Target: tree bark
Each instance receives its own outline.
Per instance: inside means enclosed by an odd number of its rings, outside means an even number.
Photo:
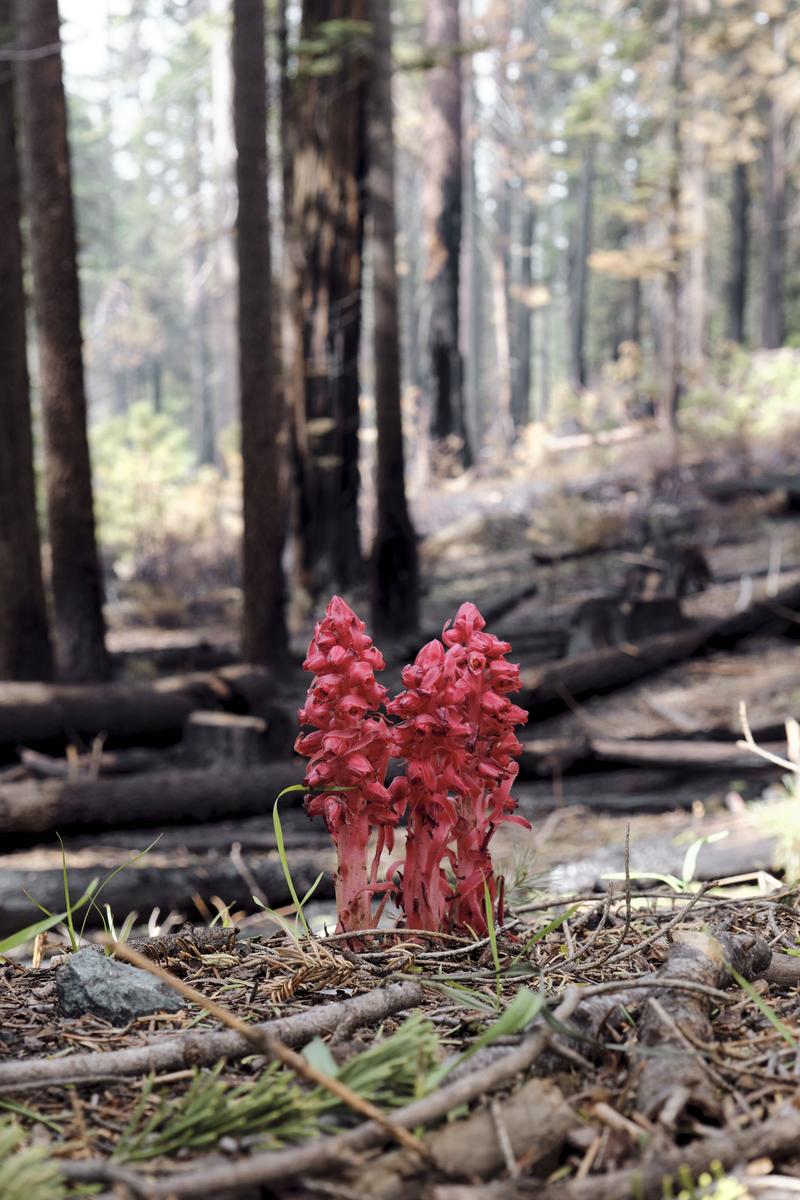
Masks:
[[[254,663],[280,662],[287,654],[283,603],[284,595],[282,565],[284,503],[281,484],[281,442],[284,424],[282,396],[275,384],[273,362],[270,231],[268,202],[267,119],[264,6],[251,0],[233,0],[234,132],[237,152],[236,175],[239,200],[236,233],[239,274],[239,368],[243,472],[243,582],[244,604],[242,634],[243,658]]]
[[[296,311],[298,326],[289,380],[295,446],[297,563],[298,582],[313,596],[329,586],[349,587],[362,571],[358,514],[359,480],[359,371],[363,230],[364,222],[366,59],[356,34],[346,36],[331,54],[332,69],[319,73],[311,51],[301,52],[294,92],[293,116],[292,243],[297,256]],[[367,20],[367,0],[304,0],[300,37],[307,47],[323,38],[326,23]]]
[[[733,191],[731,207],[731,271],[728,287],[728,310],[727,335],[729,339],[741,345],[745,340],[747,299],[750,220],[750,196],[747,163],[740,162],[735,165],[733,172]]]
[[[53,670],[42,578],[40,541],[37,521],[29,385],[26,354],[25,306],[20,229],[20,188],[16,152],[14,88],[11,62],[0,61],[0,230],[0,395],[0,595],[0,679],[49,679]],[[0,0],[0,49],[13,40],[13,0]]]
[[[105,629],[102,608],[102,580],[96,542],[83,370],[75,231],[57,0],[16,0],[16,15],[23,57],[20,66],[27,213],[30,225],[34,304],[37,330],[45,444],[46,481],[57,660],[62,677],[74,681],[108,678],[110,665],[104,642]]]
[[[459,0],[427,0],[425,11],[425,42],[437,57],[436,65],[427,71],[426,92],[425,181],[423,195],[423,217],[425,225],[426,275],[430,298],[428,349],[432,410],[432,437],[440,443],[454,434],[459,440],[463,465],[468,466],[472,456],[464,418],[462,366],[458,342],[461,228],[462,224],[462,116]]]
[[[588,258],[591,250],[595,147],[594,137],[589,136],[585,147],[579,186],[577,219],[571,257],[570,284],[570,373],[573,386],[578,390],[586,386],[588,377],[586,361],[585,343],[588,291]]]
[[[783,344],[785,337],[785,259],[786,239],[785,234],[787,169],[786,164],[787,121],[782,100],[773,94],[769,100],[763,162],[764,166],[763,205],[764,226],[761,341],[764,348],[777,348]],[[774,51],[786,62],[785,33],[781,23],[776,23],[773,35]]]
[[[415,631],[418,621],[418,573],[416,535],[408,513],[404,479],[404,455],[401,407],[401,373],[398,294],[395,252],[396,226],[395,214],[394,143],[392,102],[391,9],[386,0],[370,0],[369,12],[373,30],[373,52],[367,130],[369,163],[368,190],[373,232],[374,347],[377,436],[377,505],[376,534],[371,557],[371,623],[376,632],[397,635]]]

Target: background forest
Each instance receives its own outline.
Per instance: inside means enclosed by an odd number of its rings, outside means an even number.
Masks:
[[[296,633],[333,589],[359,589],[371,560],[373,621],[399,635],[417,625],[416,533],[431,533],[481,478],[515,478],[503,504],[527,513],[547,472],[547,448],[573,437],[652,428],[653,469],[732,449],[742,470],[751,436],[781,430],[800,400],[796,110],[800,97],[800,15],[787,0],[558,0],[404,0],[391,6],[359,0],[252,3],[223,0],[41,0],[16,6],[4,0],[0,58],[5,149],[14,142],[12,73],[17,75],[18,143],[29,200],[23,203],[39,349],[29,334],[39,505],[61,675],[78,680],[107,674],[99,575],[113,624],[186,624],[238,620],[240,586],[244,586],[244,654],[257,662],[284,652],[283,609]],[[25,438],[7,448],[0,484],[14,530],[0,538],[5,601],[0,610],[0,674],[32,678],[50,673],[33,527]],[[47,272],[53,253],[72,254],[70,196],[43,192],[40,180],[60,162],[73,188],[80,309],[70,271]],[[3,275],[3,361],[14,358],[22,297],[12,263]],[[58,140],[58,37],[62,43],[70,154]],[[15,396],[5,390],[3,424],[26,424],[27,387],[21,377]],[[75,367],[67,383],[42,348],[54,339]],[[16,179],[4,178],[4,211],[14,224]],[[53,203],[66,241],[53,248]],[[82,442],[87,419],[93,476]],[[100,568],[91,521],[93,486]]]

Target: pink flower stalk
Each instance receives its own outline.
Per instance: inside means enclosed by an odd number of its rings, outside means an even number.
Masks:
[[[484,632],[485,622],[474,604],[462,604],[452,628],[443,631],[444,644],[435,639],[421,650],[414,664],[402,671],[406,691],[387,704],[387,712],[403,719],[396,728],[397,750],[407,761],[406,777],[392,784],[392,794],[409,809],[408,830],[402,888],[402,902],[409,928],[470,928],[480,935],[488,931],[484,885],[488,888],[492,907],[502,922],[502,889],[495,880],[488,848],[497,825],[508,820],[530,827],[523,818],[512,815],[515,804],[509,791],[519,769],[514,759],[521,749],[512,729],[527,720],[527,712],[509,702],[507,694],[519,688],[519,667],[504,661],[511,646]],[[451,889],[442,863],[449,862],[455,876],[455,887]]]
[[[527,723],[528,713],[508,699],[508,694],[520,690],[519,665],[506,662],[505,657],[512,647],[485,631],[485,621],[474,604],[462,604],[452,627],[443,631],[443,640],[457,660],[462,680],[468,683],[463,717],[470,727],[469,756],[462,772],[467,786],[457,797],[454,868],[456,876],[454,923],[457,928],[470,927],[480,934],[487,932],[485,883],[499,924],[503,919],[502,879],[499,888],[493,873],[488,843],[499,825],[508,821],[530,829],[530,823],[514,813],[516,803],[509,792],[520,768],[515,760],[522,748],[513,731],[516,725]]]
[[[314,732],[299,735],[294,746],[297,752],[310,758],[305,777],[306,786],[323,790],[305,800],[309,816],[322,815],[337,849],[336,900],[340,931],[373,927],[377,920],[372,913],[372,894],[388,885],[377,883],[378,864],[383,849],[393,847],[393,832],[402,810],[383,783],[393,744],[393,730],[377,712],[386,697],[386,689],[375,679],[375,671],[385,668],[384,659],[365,632],[365,625],[339,596],[332,597],[323,619],[317,624],[303,667],[315,675],[303,707],[298,714],[301,724],[314,726]],[[377,846],[371,869],[367,865],[368,842],[375,828],[378,832]]]

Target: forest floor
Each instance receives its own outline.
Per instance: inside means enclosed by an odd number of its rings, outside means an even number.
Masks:
[[[320,935],[333,922],[329,874],[306,910],[316,937],[290,936],[247,902],[254,891],[279,910],[287,901],[270,817],[266,767],[218,763],[219,803],[200,787],[210,773],[179,746],[146,749],[145,771],[116,779],[113,738],[94,756],[28,757],[0,775],[0,816],[48,802],[73,822],[62,824],[72,898],[161,833],[161,844],[110,880],[105,892],[118,926],[130,908],[162,907],[134,947],[197,992],[178,1012],[133,1019],[120,1028],[93,1016],[63,1017],[56,981],[60,937],[53,932],[10,954],[0,972],[0,1103],[14,1124],[0,1122],[0,1197],[34,1199],[62,1195],[340,1197],[428,1197],[432,1200],[617,1200],[624,1197],[793,1197],[800,1193],[800,936],[798,932],[800,801],[790,770],[738,746],[745,712],[758,746],[797,761],[793,715],[800,715],[800,529],[791,467],[770,447],[734,469],[699,453],[681,472],[666,472],[647,437],[601,444],[576,440],[552,450],[547,471],[524,461],[443,485],[416,506],[425,584],[423,624],[433,637],[464,599],[495,614],[489,628],[511,642],[523,668],[524,702],[531,712],[516,795],[533,829],[500,829],[494,855],[509,884],[506,924],[479,942],[382,929],[355,941]],[[627,564],[656,540],[658,553],[699,544],[713,573],[709,587],[682,602],[687,627],[565,658],[581,603],[618,593]],[[142,680],[153,670],[214,669],[234,656],[234,629],[223,609],[202,631],[122,624],[111,640],[130,678]],[[0,857],[0,937],[25,923],[9,893],[23,889],[55,911],[63,888],[60,849],[40,819]],[[301,894],[332,859],[322,832],[289,807],[283,821],[289,864]],[[180,917],[210,922],[222,894],[239,929],[180,927]],[[299,671],[283,680],[276,699],[287,712],[299,703],[306,682]],[[396,686],[406,647],[387,647],[389,687]],[[345,1085],[335,1097],[308,1075],[308,1065]],[[268,1036],[303,1051],[305,1066],[289,1060]],[[383,1124],[365,1118],[364,1099],[379,1106]],[[139,818],[112,810],[134,798]]]

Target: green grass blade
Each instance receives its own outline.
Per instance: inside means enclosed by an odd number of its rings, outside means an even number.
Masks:
[[[747,979],[728,963],[726,966],[733,979],[750,998],[763,1015],[791,1048],[797,1048],[798,1043],[791,1031]]]
[[[303,785],[293,785],[279,794],[274,803],[273,810],[273,824],[277,848],[284,877],[299,919],[306,937],[310,937],[310,930],[298,895],[291,874],[285,848],[281,821],[278,808],[280,798],[288,792],[297,790]]]

